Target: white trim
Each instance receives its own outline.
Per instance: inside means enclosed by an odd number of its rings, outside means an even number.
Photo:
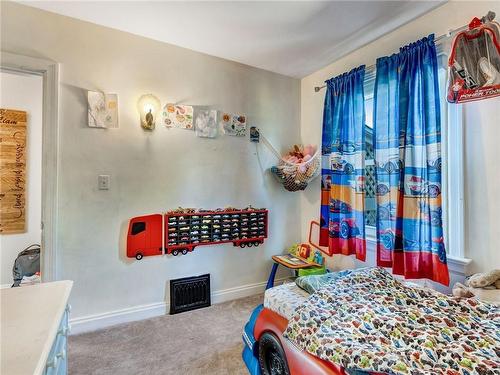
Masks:
[[[165,302],[154,303],[136,306],[97,314],[74,318],[70,320],[71,328],[71,334],[77,334],[105,328],[115,325],[165,315],[169,310],[169,304]],[[267,281],[225,289],[213,292],[211,296],[211,302],[215,304],[263,293],[267,282]],[[280,278],[275,281],[280,282],[289,278]]]
[[[71,331],[70,331],[72,335],[96,330],[106,328],[115,325],[140,320],[146,319],[158,316],[165,315],[169,305],[165,302],[158,302],[150,304],[140,305],[128,308],[106,312],[104,313],[91,315],[78,318],[70,319]]]
[[[377,243],[376,227],[374,226],[365,225],[365,238],[367,242]]]
[[[13,71],[20,73],[41,75],[43,79],[43,109],[42,142],[42,232],[41,274],[44,282],[57,280],[57,197],[58,169],[58,111],[59,65],[55,62],[1,51],[1,64],[2,69]]]
[[[446,40],[438,45],[439,80],[441,93],[441,102],[442,130],[441,134],[442,144],[442,184],[443,198],[442,202],[443,214],[443,232],[446,251],[449,258],[459,259],[463,259],[465,255],[464,250],[464,161],[464,133],[463,106],[459,104],[450,104],[445,100],[446,95],[448,74],[447,63],[447,56],[445,51],[449,48],[449,40]]]
[[[448,110],[447,154],[446,160],[447,168],[447,218],[448,252],[450,256],[457,258],[464,258],[464,162],[463,158],[464,150],[463,109],[462,105],[452,104],[447,106]]]
[[[453,274],[461,276],[465,276],[469,275],[468,270],[468,266],[471,264],[472,260],[467,258],[458,258],[451,255],[447,255],[447,261],[449,272]]]

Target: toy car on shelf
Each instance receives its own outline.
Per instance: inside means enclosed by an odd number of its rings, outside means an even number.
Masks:
[[[214,211],[202,210],[198,211],[194,210],[185,211],[179,210],[173,211],[163,214],[155,214],[135,217],[130,220],[127,236],[127,257],[139,260],[146,256],[169,254],[176,256],[180,254],[184,255],[192,251],[196,246],[229,243],[242,248],[246,247],[259,246],[267,237],[268,229],[268,210],[249,208],[239,210],[232,208],[226,211],[218,210]]]

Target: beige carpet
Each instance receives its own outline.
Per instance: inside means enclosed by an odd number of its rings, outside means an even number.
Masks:
[[[241,299],[181,314],[163,316],[137,322],[129,323],[98,331],[73,336],[69,337],[69,375],[103,374],[108,375],[165,374],[169,375],[200,374],[204,375],[213,374],[227,375],[248,374],[241,358],[241,353],[243,345],[241,337],[243,327],[254,307],[262,302],[263,296],[259,295]]]

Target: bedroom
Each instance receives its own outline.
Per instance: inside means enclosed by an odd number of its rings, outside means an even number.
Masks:
[[[37,178],[43,232],[31,221],[33,214],[28,210],[24,234],[0,234],[2,286],[12,285],[12,267],[19,252],[33,243],[42,243],[41,257],[42,285],[10,289],[37,288],[56,280],[73,280],[67,358],[70,373],[249,373],[240,356],[244,346],[240,336],[254,308],[263,302],[263,295],[273,264],[272,256],[283,254],[295,243],[309,243],[310,222],[320,220],[322,178],[316,173],[303,190],[289,192],[271,170],[295,144],[322,148],[326,88],[314,91],[326,81],[365,64],[364,95],[365,120],[373,119],[376,72],[372,67],[379,58],[396,54],[400,48],[434,34],[437,59],[437,76],[442,124],[442,227],[450,280],[448,288],[423,278],[419,284],[449,294],[456,281],[465,284],[465,277],[500,269],[500,258],[494,237],[499,225],[498,172],[495,149],[500,115],[498,97],[460,104],[446,104],[448,59],[452,41],[474,17],[483,18],[490,10],[500,16],[498,2],[374,2],[190,2],[186,3],[152,2],[1,2],[2,97],[1,107],[28,112],[28,142],[38,136],[40,174],[31,176],[36,159],[27,162],[28,184]],[[207,210],[229,207],[244,209],[250,206],[267,209],[266,238],[257,237],[260,246],[200,245],[174,257],[161,243],[162,252],[139,260],[127,254],[130,219],[146,215],[163,214],[183,206]],[[377,194],[368,195],[362,204],[376,209],[364,211],[366,262],[343,254],[324,255],[330,272],[377,265]],[[208,292],[212,306],[171,315],[171,280],[210,274]],[[90,94],[116,103],[113,129],[89,126]],[[195,131],[166,126],[162,109],[171,104],[192,108]],[[34,76],[36,72],[43,82],[36,122],[24,100],[33,94],[24,83],[7,85],[9,79]],[[217,111],[215,139],[197,134],[196,121],[201,111]],[[220,124],[224,113],[245,117],[245,136],[234,136]],[[146,129],[149,109],[145,112],[142,97],[157,110],[154,130]],[[373,186],[374,160],[364,160],[365,186]],[[39,239],[11,245],[12,237],[26,234],[34,228]],[[279,266],[275,285],[281,284],[295,273]],[[259,130],[259,142],[250,142],[252,126]],[[40,351],[37,362],[46,364],[50,353]],[[34,204],[29,184],[26,204],[31,210]],[[4,340],[12,340],[2,333],[2,356],[7,355]],[[35,123],[43,130],[42,134],[30,134]],[[319,242],[317,229],[313,226],[312,243]],[[338,246],[322,247],[337,253]],[[2,311],[15,305],[6,305],[2,297]],[[28,153],[37,148],[28,143]]]

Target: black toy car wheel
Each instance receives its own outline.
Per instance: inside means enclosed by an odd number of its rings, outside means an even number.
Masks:
[[[376,188],[376,192],[377,194],[382,196],[388,193],[389,193],[389,189],[386,185],[382,184],[378,184]]]
[[[175,256],[177,256],[179,254],[179,250],[176,249],[172,251],[172,255]]]
[[[265,332],[259,340],[259,363],[261,371],[263,375],[290,375],[285,353],[279,341],[274,334]]]
[[[346,164],[344,167],[344,172],[347,174],[352,174],[354,171],[354,167],[350,164]]]
[[[378,208],[379,212],[378,211],[379,219],[381,220],[389,220],[390,218],[390,212],[388,208],[384,207],[380,207]]]
[[[260,242],[259,241],[255,241],[254,243],[254,247],[255,245],[256,247],[260,245]]]
[[[440,193],[440,190],[438,186],[436,185],[430,185],[429,188],[429,196],[433,198],[437,197]]]
[[[348,238],[350,234],[350,230],[349,226],[347,222],[343,221],[340,225],[340,237],[344,239],[348,239]]]
[[[186,255],[188,253],[188,249],[182,249],[181,253],[182,251],[182,255]]]
[[[135,256],[135,257],[137,260],[141,260],[143,258],[143,254],[141,253],[137,253]]]
[[[389,232],[387,233],[382,235],[381,238],[382,245],[383,245],[385,249],[393,250],[395,247],[395,236],[393,233]]]
[[[246,247],[246,244],[242,242],[242,244],[241,242],[239,246],[242,248]]]

